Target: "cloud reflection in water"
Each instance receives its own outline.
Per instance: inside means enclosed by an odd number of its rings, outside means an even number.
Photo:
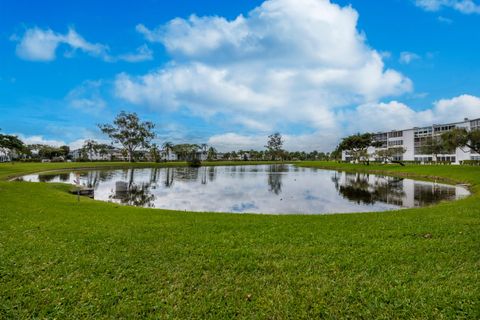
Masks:
[[[402,208],[424,206],[444,200],[451,200],[468,195],[468,191],[461,187],[369,174],[349,173],[307,168],[300,168],[289,165],[261,165],[257,166],[228,166],[224,167],[129,169],[117,170],[96,170],[80,172],[81,184],[95,189],[95,199],[115,202],[128,205],[179,210],[210,212],[263,213],[283,214],[287,213],[314,214],[381,211]],[[54,174],[29,175],[22,178],[26,181],[55,182],[73,183],[75,173],[65,174]]]

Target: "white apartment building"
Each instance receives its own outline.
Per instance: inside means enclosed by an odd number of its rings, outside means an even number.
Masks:
[[[468,130],[480,130],[480,118],[472,120],[466,118],[461,122],[445,124],[436,124],[426,127],[418,127],[402,130],[395,130],[388,132],[381,132],[374,134],[374,139],[382,144],[380,148],[369,147],[368,152],[371,161],[375,161],[375,152],[380,149],[384,149],[396,147],[403,147],[406,151],[403,155],[399,155],[396,160],[425,162],[434,161],[450,162],[458,164],[465,160],[480,160],[480,154],[473,153],[468,150],[464,150],[457,148],[454,152],[447,154],[438,154],[436,160],[434,155],[422,153],[423,147],[432,137],[438,136],[454,128],[464,128]],[[352,159],[347,151],[342,151],[342,161],[351,161]]]
[[[82,149],[77,149],[70,152],[69,155],[72,159],[74,161],[78,161],[86,156],[88,161],[107,161],[111,160],[111,155],[109,154],[101,154],[96,152],[84,153]]]

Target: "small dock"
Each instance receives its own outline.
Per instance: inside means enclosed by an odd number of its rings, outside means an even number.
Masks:
[[[87,197],[94,198],[94,189],[92,188],[80,188],[78,189],[74,189],[70,190],[70,193],[73,194],[81,196],[85,196]]]

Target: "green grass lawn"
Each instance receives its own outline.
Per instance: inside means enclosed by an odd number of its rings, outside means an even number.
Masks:
[[[323,162],[305,162],[297,165],[356,171],[373,171],[427,178],[441,178],[470,184],[474,194],[470,197],[456,202],[446,202],[427,208],[377,213],[318,216],[280,216],[177,212],[119,206],[83,198],[77,203],[76,197],[67,193],[69,186],[59,184],[8,182],[7,178],[24,173],[82,166],[125,166],[121,164],[70,163],[66,164],[0,164],[0,319],[37,318],[228,318],[264,319],[319,318],[422,318],[441,319],[461,318],[480,319],[480,167],[444,166],[349,165]]]

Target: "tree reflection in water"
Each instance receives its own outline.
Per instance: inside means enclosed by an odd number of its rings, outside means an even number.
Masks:
[[[288,166],[281,164],[277,165],[273,165],[269,166],[268,173],[268,179],[269,191],[277,195],[279,195],[282,191],[282,172],[284,172],[288,171]]]
[[[160,178],[160,173],[162,172],[158,169],[160,168],[152,168],[150,172],[150,184],[156,184]]]
[[[183,181],[188,182],[197,181],[199,176],[199,169],[201,168],[182,167],[180,168],[176,168],[175,173],[175,179],[178,181]]]
[[[39,175],[38,178],[39,182],[50,182],[54,180],[58,175],[55,175],[48,174],[44,175]]]
[[[403,188],[403,178],[387,177],[383,177],[373,176],[376,177],[371,179],[370,174],[354,173],[343,173],[345,179],[341,181],[342,173],[338,173],[336,172],[332,178],[335,187],[342,196],[347,199],[355,202],[359,204],[374,204],[378,201],[385,203],[402,206],[405,195]]]
[[[201,184],[205,185],[206,183],[207,185],[207,169],[206,167],[202,167],[198,169],[201,171]]]
[[[63,182],[68,182],[70,179],[70,173],[62,173],[58,175],[60,181]]]
[[[119,200],[121,204],[133,206],[150,207],[154,207],[154,203],[155,197],[151,192],[150,187],[155,184],[151,182],[147,182],[136,184],[134,181],[134,169],[132,169],[127,172],[128,178],[128,182],[120,181],[116,181],[115,192],[108,197],[111,199]]]
[[[123,190],[123,188],[117,188],[114,193],[110,195],[110,199],[119,200],[121,204],[129,205],[131,206],[154,207],[154,203],[155,197],[151,192],[149,183],[142,183],[140,184],[134,184],[127,186],[127,190]]]
[[[168,188],[172,187],[174,183],[174,169],[170,168],[166,168],[164,186]]]
[[[61,182],[66,180],[74,184],[78,174],[82,185],[95,188],[95,199],[115,202],[133,206],[173,208],[183,209],[188,205],[193,210],[211,211],[222,210],[268,212],[277,213],[292,212],[301,209],[303,213],[339,212],[375,211],[405,207],[417,207],[460,197],[467,192],[453,186],[361,173],[355,174],[293,167],[288,165],[263,165],[255,166],[180,168],[123,169],[106,171],[100,170],[71,172],[69,176],[65,174],[30,175],[23,177],[25,181]],[[253,201],[256,207],[248,207]]]
[[[213,166],[209,166],[208,169],[208,174],[209,180],[210,182],[214,182],[216,178],[216,168]]]

